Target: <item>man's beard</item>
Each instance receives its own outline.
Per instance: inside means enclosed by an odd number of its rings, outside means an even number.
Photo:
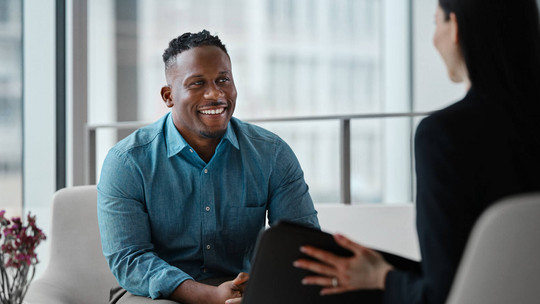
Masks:
[[[213,132],[205,131],[200,131],[199,134],[204,137],[207,138],[213,139],[220,138],[225,134],[226,130],[225,128],[225,130],[221,130]]]

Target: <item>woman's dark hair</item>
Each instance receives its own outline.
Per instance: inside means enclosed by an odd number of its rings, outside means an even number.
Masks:
[[[163,56],[163,60],[165,64],[165,68],[167,69],[171,66],[175,59],[177,55],[184,51],[197,47],[202,46],[214,46],[218,47],[222,50],[228,55],[226,48],[217,35],[215,36],[211,35],[207,30],[202,30],[201,32],[195,33],[185,33],[178,37],[170,41],[168,48],[164,50]]]
[[[459,41],[473,89],[494,102],[500,101],[505,108],[513,109],[514,118],[519,119],[525,115],[531,119],[531,114],[538,118],[540,106],[540,29],[539,13],[536,0],[439,0],[439,4],[445,13],[447,20],[451,12],[455,14],[458,23]]]

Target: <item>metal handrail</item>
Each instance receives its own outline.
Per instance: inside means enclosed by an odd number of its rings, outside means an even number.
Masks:
[[[429,115],[432,112],[407,112],[405,113],[387,113],[365,114],[343,115],[291,117],[260,118],[246,119],[244,121],[252,123],[269,122],[288,122],[307,121],[338,120],[340,123],[340,200],[342,204],[351,204],[350,149],[350,120],[355,119],[397,118],[404,117],[410,118]],[[131,121],[129,122],[122,122],[98,124],[86,124],[85,151],[85,178],[87,184],[96,184],[96,130],[101,129],[134,130],[147,125],[153,122],[143,122]]]

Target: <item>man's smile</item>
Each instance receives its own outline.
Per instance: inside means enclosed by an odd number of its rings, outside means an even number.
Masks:
[[[199,110],[199,114],[200,113],[207,115],[217,115],[222,114],[225,110],[225,108],[214,108],[216,109],[211,109]]]

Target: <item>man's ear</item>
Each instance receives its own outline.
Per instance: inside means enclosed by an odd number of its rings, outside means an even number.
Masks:
[[[456,15],[454,14],[456,13],[451,12],[449,18],[450,16],[450,20],[449,20],[451,28],[451,37],[452,41],[454,44],[458,44],[459,42],[459,28]]]
[[[161,96],[167,107],[171,108],[174,104],[172,98],[172,91],[170,86],[163,86],[161,90]]]

